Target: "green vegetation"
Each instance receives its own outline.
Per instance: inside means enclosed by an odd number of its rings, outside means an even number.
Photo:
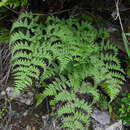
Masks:
[[[119,113],[119,118],[122,119],[123,123],[126,125],[130,125],[130,93],[126,93],[128,94],[125,94],[121,100],[120,100],[118,104],[119,104],[118,115]]]
[[[24,6],[28,4],[28,0],[1,0],[0,5],[0,7],[4,6],[8,6],[12,8],[15,8],[20,6]]]
[[[123,40],[125,48],[127,54],[129,59],[130,59],[130,53],[129,42],[127,38],[127,36],[130,36],[130,33],[122,33]]]
[[[0,110],[0,120],[2,120],[4,116],[5,116],[8,111],[7,107],[5,106],[1,109]]]
[[[2,126],[6,126],[5,130],[11,122],[16,122],[10,119],[14,116],[11,112],[13,112],[13,107],[18,108],[16,103],[15,98],[11,98],[14,89],[8,89],[12,92],[6,92],[6,88],[14,87],[16,94],[20,92],[26,94],[33,93],[28,95],[33,99],[33,95],[34,93],[34,99],[32,105],[28,106],[32,109],[24,108],[30,110],[44,108],[43,113],[48,116],[44,119],[52,118],[56,126],[65,130],[83,130],[89,128],[91,121],[90,116],[95,108],[108,111],[111,117],[111,122],[121,119],[125,127],[130,126],[130,91],[129,87],[130,71],[130,25],[129,21],[130,7],[130,0],[125,1],[99,0],[99,3],[95,0],[91,1],[87,0],[37,0],[0,0],[0,73],[0,98],[1,102],[0,107],[0,120],[3,124],[0,124],[0,130]],[[20,103],[20,107],[25,105]],[[3,91],[5,94],[1,95]],[[7,125],[3,123],[8,122]],[[31,124],[25,124],[28,126]],[[19,122],[24,122],[20,120]]]
[[[11,56],[12,71],[14,78],[14,83],[17,91],[22,91],[28,87],[31,87],[36,80],[42,85],[44,89],[36,104],[40,104],[46,97],[51,97],[51,101],[50,103],[54,109],[54,113],[56,118],[58,118],[61,127],[67,129],[74,130],[83,129],[89,125],[89,118],[92,111],[92,105],[98,102],[102,94],[102,90],[109,98],[109,102],[111,102],[115,99],[119,92],[124,80],[124,73],[119,61],[117,57],[118,51],[117,49],[107,38],[106,32],[102,30],[97,31],[85,18],[79,19],[61,19],[54,17],[48,17],[46,21],[42,24],[39,24],[39,17],[31,15],[33,13],[23,13],[13,25],[11,31],[10,45],[11,49],[12,57]]]

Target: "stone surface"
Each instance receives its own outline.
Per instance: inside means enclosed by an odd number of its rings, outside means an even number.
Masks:
[[[103,125],[107,125],[110,124],[110,117],[108,113],[109,112],[103,111],[101,111],[97,109],[95,109],[92,114],[91,116],[94,120]]]
[[[123,128],[122,121],[117,121],[119,122],[115,122],[115,123],[111,125],[107,128],[104,130],[123,130]]]
[[[27,94],[24,94],[19,97],[20,102],[25,104],[28,105],[32,105],[33,101],[33,96],[34,96],[32,92],[28,92]]]
[[[118,121],[110,125],[103,125],[92,119],[92,130],[124,130],[123,127],[122,121]]]
[[[98,126],[93,129],[94,130],[104,130],[104,128],[98,127]]]
[[[2,97],[6,95],[7,92],[8,97],[11,99],[18,100],[18,101],[27,105],[32,105],[33,101],[34,94],[31,92],[27,92],[26,94],[18,92],[16,94],[15,89],[16,88],[11,87],[7,87],[6,92],[5,94],[5,91],[3,91],[0,93],[0,97]]]
[[[105,130],[106,127],[108,127],[108,125],[103,125],[96,121],[97,120],[92,119],[92,130]]]
[[[6,93],[5,92],[5,91],[2,91],[0,94],[1,96],[5,96],[6,95],[7,92],[8,97],[12,98],[12,99],[20,97],[20,92],[15,93],[15,91],[13,87],[7,87],[6,90]]]
[[[95,109],[92,114],[91,116],[92,120],[92,126],[93,130],[123,130],[123,126],[122,121],[118,121],[114,123],[111,123],[110,121],[110,117],[108,113],[108,112],[97,110],[99,109]]]

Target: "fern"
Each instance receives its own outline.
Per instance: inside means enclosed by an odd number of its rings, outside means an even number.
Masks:
[[[0,45],[2,43],[9,43],[10,35],[10,31],[9,30],[5,28],[1,28],[0,31],[0,43],[1,41]]]
[[[104,39],[101,44],[101,49],[102,53],[101,53],[100,57],[104,64],[103,68],[107,70],[107,71],[104,75],[106,74],[106,78],[103,79],[107,81],[105,82],[101,85],[104,89],[106,93],[107,93],[111,100],[112,101],[118,94],[120,90],[121,86],[125,80],[124,76],[125,74],[125,73],[121,68],[120,63],[117,57],[118,51],[116,47],[111,43],[109,41],[105,42]]]
[[[0,7],[4,6],[8,6],[12,8],[15,8],[20,6],[24,6],[28,4],[28,0],[1,0],[0,5]]]
[[[45,89],[44,94],[44,95],[49,96],[55,95],[55,97],[53,101],[50,103],[56,104],[60,103],[65,104],[58,109],[57,114],[58,116],[62,121],[61,127],[67,129],[71,129],[75,130],[80,129],[84,129],[85,124],[87,126],[89,125],[89,121],[88,119],[90,115],[92,110],[91,105],[92,104],[88,104],[84,99],[81,99],[77,96],[83,93],[87,93],[87,90],[85,85],[82,85],[82,82],[79,81],[81,85],[82,86],[78,86],[79,84],[78,82],[78,85],[76,80],[79,80],[77,79],[75,80],[73,76],[69,76],[69,77],[68,81],[65,77],[61,77],[48,86],[49,87]],[[80,89],[86,89],[86,91],[80,93]],[[95,93],[95,90],[92,91]],[[72,122],[71,123],[71,124],[68,123]]]
[[[62,69],[65,70],[66,78],[68,74],[75,74],[67,80],[64,77],[60,82],[60,79],[55,81],[47,87],[43,93],[44,97],[49,96],[53,96],[54,98],[51,103],[57,105],[62,105],[57,111],[58,117],[62,120],[61,127],[67,129],[73,129],[75,130],[80,129],[84,129],[86,124],[88,127],[88,122],[83,122],[88,120],[89,116],[91,112],[88,110],[92,110],[91,105],[99,100],[101,91],[97,89],[99,86],[103,88],[106,94],[110,97],[110,101],[113,101],[119,92],[120,88],[123,83],[124,79],[124,73],[121,68],[119,61],[117,57],[118,52],[115,46],[107,41],[102,40],[100,46],[96,42],[96,38],[98,37],[98,33],[90,24],[86,22],[79,24],[79,21],[71,19],[67,21],[57,19],[53,21],[54,18],[50,18],[48,22],[49,22],[48,28],[47,28],[50,40],[52,42],[58,41],[59,43],[63,45],[64,50],[61,49],[61,54],[59,58],[61,62]],[[77,95],[77,94],[81,96],[85,94],[87,97],[87,99],[92,98],[90,105],[88,103],[81,100]],[[85,110],[79,105],[77,110],[77,103],[83,102],[84,105],[87,109],[88,107],[91,109]],[[86,78],[90,78],[94,83],[88,81],[84,82]],[[54,39],[55,41],[51,40]]]
[[[82,63],[83,62],[87,62],[88,59],[92,52],[94,52],[93,53],[97,51],[97,49],[94,44],[94,42],[96,38],[97,32],[90,24],[86,22],[79,24],[79,20],[74,19],[64,20],[60,20],[57,18],[51,17],[50,16],[46,22],[46,33],[47,31],[46,39],[51,42],[53,43],[57,42],[58,43],[58,47],[57,45],[59,51],[57,51],[58,59],[60,63],[61,71],[64,70],[69,62],[74,61]],[[92,29],[94,31],[89,31]],[[90,42],[92,44],[87,44]],[[76,31],[79,30],[78,32]],[[91,36],[91,40],[90,38]],[[85,59],[86,61],[84,61]]]
[[[40,74],[42,68],[42,71],[45,71],[48,67],[48,63],[47,65],[46,60],[48,60],[49,64],[51,64],[51,60],[53,56],[53,51],[55,51],[55,47],[51,46],[50,44],[46,42],[43,47],[39,47],[41,46],[40,40],[42,39],[42,26],[39,26],[39,24],[37,24],[38,17],[32,18],[32,14],[31,13],[29,14],[26,13],[20,16],[20,17],[13,26],[11,31],[12,31],[10,42],[12,54],[12,63],[15,81],[15,85],[17,90],[22,90],[28,86],[31,86],[33,82],[32,83],[32,79],[38,80],[41,73]]]
[[[111,101],[116,97],[119,92],[120,86],[123,82],[124,78],[123,74],[114,72],[113,73],[114,69],[110,71],[109,70],[109,69],[105,67],[104,60],[105,59],[102,60],[96,56],[92,58],[93,64],[93,66],[85,65],[79,65],[74,66],[70,65],[70,68],[71,72],[67,71],[69,72],[66,74],[72,73],[71,77],[69,74],[68,79],[66,79],[67,75],[65,77],[61,77],[55,80],[52,84],[48,85],[43,92],[43,94],[44,98],[48,96],[54,97],[55,98],[51,101],[51,105],[61,106],[60,107],[56,107],[57,113],[59,120],[62,120],[61,127],[67,129],[75,129],[73,130],[83,129],[90,124],[88,119],[91,113],[92,108],[91,106],[95,103],[99,101],[100,97],[100,90],[98,90],[98,86],[103,87],[105,90],[106,94],[110,97]],[[81,116],[77,117],[75,113],[79,114]],[[78,102],[79,104],[83,104],[83,106],[81,105],[78,106]],[[90,77],[92,81],[88,81]],[[79,123],[79,127],[75,124]],[[117,66],[121,66],[118,63]],[[82,108],[84,106],[86,109]],[[84,122],[84,118],[86,122]],[[121,68],[120,71],[122,71]],[[82,98],[84,97],[85,99]]]
[[[47,97],[51,95],[51,105],[55,106],[56,115],[60,122],[60,127],[63,128],[73,130],[84,129],[89,123],[89,119],[92,109],[92,105],[96,103],[100,99],[100,95],[102,92],[99,88],[103,89],[105,93],[110,97],[110,103],[115,99],[119,92],[124,80],[124,73],[121,68],[120,63],[117,57],[118,52],[115,46],[107,40],[102,39],[98,44],[96,39],[105,34],[99,32],[89,23],[85,20],[67,19],[68,20],[61,19],[54,17],[48,17],[44,24],[39,24],[39,18],[34,16],[30,13],[23,13],[18,19],[12,26],[10,43],[12,55],[12,71],[14,75],[15,83],[16,90],[23,90],[28,86],[32,86],[34,81],[39,81],[45,88],[42,94],[41,93],[39,103]]]

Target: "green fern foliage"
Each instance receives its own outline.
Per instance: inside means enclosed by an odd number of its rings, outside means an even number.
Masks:
[[[89,122],[89,118],[92,111],[92,105],[98,102],[103,89],[105,94],[109,97],[111,102],[115,99],[119,92],[124,80],[124,73],[122,69],[119,61],[117,57],[118,53],[117,49],[114,45],[101,36],[106,34],[106,32],[99,33],[91,24],[84,19],[73,19],[71,18],[66,20],[55,17],[48,17],[44,24],[40,24],[39,17],[33,16],[32,13],[23,13],[13,25],[11,31],[10,46],[12,54],[12,60],[11,58],[12,67],[12,71],[14,75],[15,83],[16,90],[21,91],[29,86],[33,86],[33,82],[38,81],[44,86],[44,90],[40,96],[39,102],[40,102],[49,96],[51,99],[50,103],[55,109],[55,114],[58,118],[60,123],[60,127],[65,129],[72,130],[84,130],[88,126]],[[102,39],[98,42],[98,38]]]
[[[82,64],[86,65],[87,73],[86,77],[89,76],[93,79],[96,86],[98,86],[102,87],[108,96],[110,97],[111,101],[116,97],[119,92],[121,84],[123,84],[124,78],[124,73],[120,66],[120,63],[117,57],[118,52],[116,47],[111,43],[107,40],[102,39],[101,43],[97,43],[96,40],[100,36],[97,31],[91,24],[86,21],[82,21],[74,19],[64,20],[59,20],[58,18],[50,17],[47,21],[47,39],[51,42],[53,42],[58,41],[60,48],[61,53],[58,57],[61,64],[60,63],[61,70],[64,70],[67,66],[67,71],[68,69],[67,64],[72,63],[71,65],[76,66],[80,66],[80,68]],[[101,37],[103,34],[105,37],[106,33],[107,32],[103,31],[105,32],[102,31]],[[69,71],[72,71],[72,67],[71,70]]]
[[[3,43],[9,43],[10,35],[10,31],[9,30],[5,28],[1,28],[0,31],[0,44]]]
[[[92,110],[92,108],[91,106],[93,101],[91,101],[89,104],[85,98],[89,96],[88,95],[94,98],[92,100],[98,100],[99,98],[99,94],[95,88],[93,88],[79,77],[78,73],[74,73],[76,74],[70,75],[69,76],[67,80],[64,76],[61,76],[49,85],[48,86],[45,90],[43,94],[45,96],[54,96],[54,99],[49,103],[52,105],[56,105],[57,115],[60,120],[62,120],[61,126],[59,127],[66,129],[73,130],[77,130],[79,129],[84,130],[85,126],[87,128],[89,125],[89,118],[91,114]]]
[[[13,26],[11,32],[12,30],[12,34],[10,40],[11,49],[12,53],[12,64],[15,81],[15,85],[17,90],[22,90],[28,86],[31,86],[33,82],[32,83],[32,79],[38,80],[41,70],[44,72],[46,71],[48,67],[51,62],[53,55],[53,51],[55,51],[55,47],[51,46],[49,43],[45,42],[43,47],[40,41],[41,39],[42,41],[42,26],[41,26],[37,23],[38,17],[33,18],[33,17],[31,13],[30,14],[24,13],[24,14],[20,16],[20,17]],[[46,62],[47,60],[48,62],[48,63]]]
[[[0,7],[4,6],[8,6],[12,8],[15,8],[20,6],[24,6],[28,4],[28,0],[1,0],[0,5]]]
[[[104,39],[101,44],[101,49],[102,53],[100,53],[100,57],[104,64],[102,68],[107,70],[105,74],[104,72],[104,81],[106,82],[102,82],[101,85],[109,97],[110,97],[111,101],[114,99],[115,99],[121,88],[121,86],[125,80],[124,76],[125,74],[125,73],[121,68],[120,62],[119,61],[117,57],[118,53],[118,51],[116,47],[111,43],[109,41],[105,42]],[[103,81],[103,78],[102,79]]]
[[[89,58],[91,54],[92,53],[96,52],[98,48],[96,46],[95,48],[94,41],[95,43],[97,33],[98,33],[96,29],[86,21],[80,24],[80,21],[75,19],[61,20],[57,18],[51,17],[49,17],[46,22],[46,30],[47,34],[46,36],[49,42],[58,44],[58,49],[57,53],[58,57],[57,57],[60,63],[61,71],[65,69],[68,63],[74,61],[81,64],[85,62],[87,63]],[[91,31],[92,30],[94,31]],[[92,44],[89,44],[90,43]]]

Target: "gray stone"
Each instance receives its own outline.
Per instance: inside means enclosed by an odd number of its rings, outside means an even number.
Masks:
[[[91,116],[92,120],[92,126],[93,130],[123,130],[123,126],[122,121],[118,121],[112,124],[110,122],[110,117],[108,113],[108,112],[97,110],[99,109],[95,109],[92,114]]]
[[[104,130],[123,130],[123,127],[121,119],[120,121],[116,122],[115,123],[111,125],[107,128]]]
[[[125,130],[123,128],[122,121],[118,121],[113,124],[109,125],[103,125],[99,123],[94,120],[92,120],[92,126],[93,130]]]
[[[110,124],[110,117],[108,113],[109,112],[103,111],[101,111],[97,109],[95,109],[92,114],[91,116],[94,120],[103,125],[107,125]]]
[[[25,118],[28,114],[28,110],[26,110],[23,114],[23,115]]]
[[[7,87],[6,92],[6,93],[4,92],[6,91],[2,91],[0,94],[0,98],[1,97],[7,96],[6,95],[7,92],[8,97],[11,99],[18,100],[18,101],[27,105],[32,105],[33,101],[34,94],[31,92],[27,92],[26,94],[18,92],[16,94],[15,88],[11,87]]]
[[[5,96],[6,95],[7,92],[8,97],[10,97],[12,99],[20,97],[20,92],[18,92],[16,93],[14,88],[12,87],[7,87],[6,90],[6,93],[5,92],[5,91],[2,91],[0,94],[1,96]]]
[[[94,130],[104,130],[104,128],[98,127],[98,126],[93,129]]]
[[[108,125],[103,125],[93,119],[92,120],[92,126],[93,130],[105,130],[106,127],[108,127]]]

